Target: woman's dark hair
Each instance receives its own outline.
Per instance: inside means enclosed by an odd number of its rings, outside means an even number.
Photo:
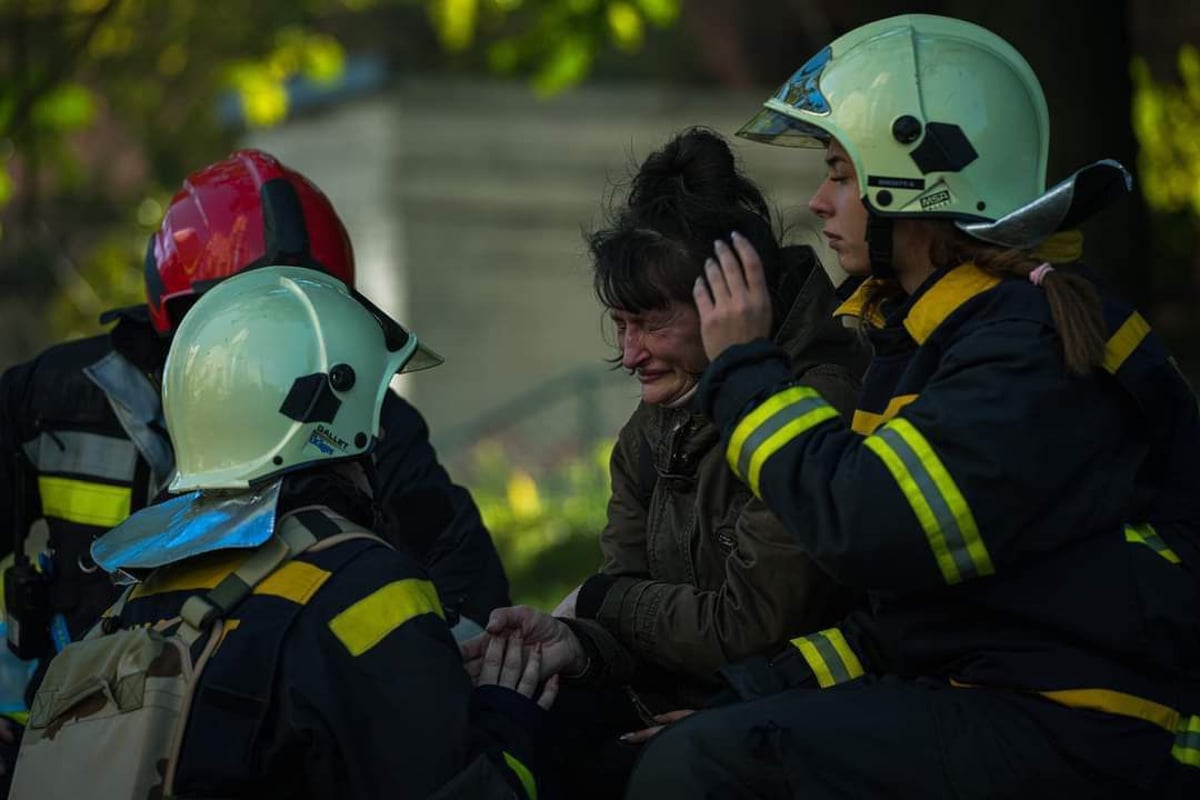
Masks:
[[[780,246],[772,226],[770,211],[760,190],[740,172],[727,142],[712,130],[694,127],[681,133],[645,159],[631,181],[627,194],[608,210],[607,226],[586,236],[594,269],[594,290],[604,306],[638,313],[667,307],[673,301],[692,302],[692,288],[707,259],[713,256],[715,240],[728,240],[734,230],[753,243],[762,260],[769,286],[775,287],[781,267]]]
[[[1098,291],[1087,278],[1064,269],[1054,269],[1043,278],[1041,285],[1047,296],[1057,332],[1062,343],[1064,360],[1069,372],[1084,376],[1103,363],[1106,341],[1106,333]],[[930,260],[936,271],[971,262],[985,272],[1000,278],[1026,277],[1045,260],[1031,252],[1006,248],[977,240],[945,221],[921,220],[921,224],[930,226],[932,237]],[[897,283],[890,280],[879,282],[868,296],[863,312],[866,319],[885,302],[904,293]]]

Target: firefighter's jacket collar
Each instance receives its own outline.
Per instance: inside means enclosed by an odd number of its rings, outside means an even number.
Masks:
[[[865,322],[871,327],[880,328],[887,322],[902,321],[903,326],[918,345],[923,344],[943,321],[970,299],[999,284],[1001,279],[987,273],[972,263],[967,263],[941,273],[935,273],[886,320],[881,312],[876,308]],[[880,282],[876,279],[868,279],[833,313],[835,317],[862,317],[868,295]]]

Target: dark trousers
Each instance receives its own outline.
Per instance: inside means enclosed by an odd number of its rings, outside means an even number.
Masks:
[[[869,678],[829,689],[795,689],[757,700],[704,711],[666,729],[650,743],[629,784],[627,797],[636,800],[667,798],[761,798],[935,800],[942,798],[1153,798],[1195,797],[1200,769],[1182,766],[1169,757],[1175,735],[1142,720],[1061,706],[1032,694],[950,687],[943,683]]]
[[[601,688],[564,686],[550,712],[552,741],[550,745],[548,769],[543,771],[545,790],[540,794],[548,800],[567,798],[574,800],[605,800],[622,797],[634,765],[644,746],[623,744],[617,736],[646,727],[637,714],[627,693],[621,687]]]

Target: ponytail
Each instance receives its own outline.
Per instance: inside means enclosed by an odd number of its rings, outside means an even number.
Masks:
[[[935,269],[940,270],[971,262],[988,274],[1001,278],[1017,277],[1030,280],[1045,291],[1057,332],[1062,343],[1064,360],[1069,373],[1085,376],[1103,364],[1107,335],[1099,295],[1092,283],[1082,275],[1051,267],[1035,252],[1009,249],[974,239],[946,222],[914,219],[914,223],[932,226],[933,240],[930,257]],[[883,302],[904,294],[896,281],[880,281],[867,298],[864,307],[870,314],[879,309]]]

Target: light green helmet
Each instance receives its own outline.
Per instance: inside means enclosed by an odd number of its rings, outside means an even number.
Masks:
[[[798,70],[738,134],[746,138],[788,146],[824,148],[832,136],[844,146],[856,169],[860,192],[869,211],[883,217],[949,217],[974,237],[1012,247],[1029,247],[1088,215],[1115,190],[1128,190],[1129,176],[1117,162],[1099,162],[1045,192],[1049,134],[1048,108],[1038,79],[1024,58],[1002,38],[974,24],[951,18],[920,14],[893,17],[864,25],[835,40]]]
[[[302,466],[360,456],[370,451],[379,432],[380,409],[392,375],[441,364],[441,359],[362,296],[326,273],[299,267],[263,267],[231,276],[201,296],[179,325],[168,354],[163,379],[163,408],[179,472],[168,488],[173,492],[218,489],[241,489]]]

